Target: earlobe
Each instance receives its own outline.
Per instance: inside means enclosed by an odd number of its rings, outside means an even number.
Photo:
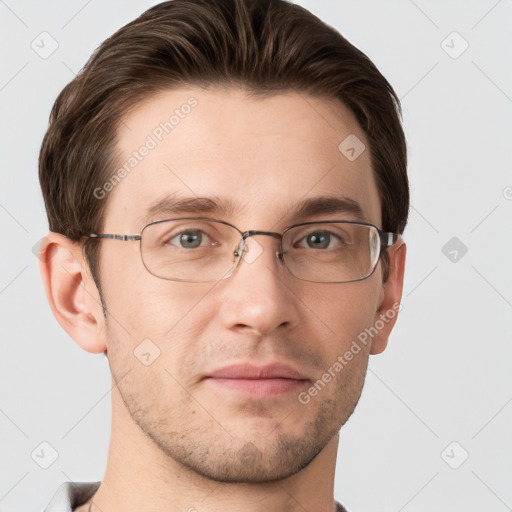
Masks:
[[[106,345],[104,337],[104,318],[98,291],[90,273],[79,243],[75,242],[60,234],[51,232],[43,240],[39,248],[39,267],[48,301],[54,315],[61,326],[80,347],[89,352],[100,353],[106,351]]]
[[[384,351],[387,345],[390,334],[397,320],[403,288],[406,254],[406,243],[400,240],[389,252],[390,267],[388,280],[382,287],[380,295],[379,302],[374,321],[374,327],[379,332],[373,337],[370,354],[378,354]]]

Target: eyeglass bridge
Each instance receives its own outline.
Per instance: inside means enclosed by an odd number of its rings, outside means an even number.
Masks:
[[[244,243],[244,250],[245,248],[245,241],[246,239],[255,235],[262,235],[269,236],[280,239],[282,242],[282,234],[275,232],[264,231],[258,230],[250,230],[242,233],[241,243]],[[275,253],[279,260],[283,261],[283,253],[281,249]],[[240,243],[234,252],[234,255],[237,259],[240,255],[239,251],[240,247]]]

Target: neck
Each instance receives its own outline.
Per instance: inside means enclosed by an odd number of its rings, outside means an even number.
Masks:
[[[100,487],[89,504],[91,512],[113,512],[119,510],[126,512],[180,511],[199,512],[206,510],[222,510],[226,512],[234,512],[242,509],[248,512],[273,511],[291,512],[309,510],[324,512],[333,512],[335,508],[333,493],[336,458],[339,438],[336,434],[309,465],[294,475],[278,481],[259,483],[222,483],[208,479],[176,462],[161,450],[132,420],[115,385],[112,392],[112,412],[111,435],[106,471]]]

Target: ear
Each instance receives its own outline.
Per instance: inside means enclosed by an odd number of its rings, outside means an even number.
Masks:
[[[389,276],[387,282],[383,284],[373,326],[377,332],[372,339],[370,354],[378,354],[384,351],[387,345],[389,337],[397,319],[402,295],[406,255],[406,245],[401,238],[396,244],[389,249]]]
[[[42,241],[39,247],[39,266],[48,302],[55,317],[61,326],[82,349],[92,353],[100,353],[106,350],[105,330],[104,317],[98,290],[90,273],[89,267],[82,251],[82,245],[58,233],[50,232]]]

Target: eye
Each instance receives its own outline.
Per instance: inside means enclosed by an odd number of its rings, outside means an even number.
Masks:
[[[181,232],[175,235],[168,239],[167,243],[186,249],[192,249],[197,248],[202,246],[215,245],[215,242],[207,242],[211,239],[206,233],[198,229],[189,229]]]
[[[304,247],[316,249],[322,249],[333,248],[342,245],[346,245],[344,240],[340,236],[333,233],[329,231],[316,231],[309,233],[300,240],[298,244],[294,244],[294,246]],[[303,245],[304,242],[308,245]],[[337,245],[330,245],[335,244]]]

